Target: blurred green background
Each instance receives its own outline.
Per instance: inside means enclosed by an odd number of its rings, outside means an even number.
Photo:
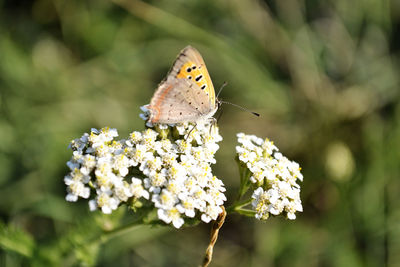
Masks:
[[[120,213],[111,218],[91,216],[86,201],[71,203],[65,202],[65,187],[63,180],[71,153],[67,148],[70,140],[79,137],[93,127],[115,126],[123,139],[133,130],[141,130],[145,127],[139,116],[139,106],[148,103],[157,85],[166,74],[179,51],[189,43],[202,53],[216,88],[225,81],[229,83],[219,97],[261,113],[260,118],[226,105],[219,125],[223,138],[214,171],[228,187],[228,202],[234,198],[240,179],[234,164],[236,133],[241,132],[271,138],[284,154],[301,165],[303,174],[302,195],[304,210],[295,221],[273,218],[264,223],[235,215],[228,216],[214,251],[212,266],[400,266],[400,110],[399,95],[400,1],[378,0],[339,0],[335,1],[301,0],[260,1],[255,0],[149,1],[100,1],[60,0],[0,1],[0,266],[76,266],[84,263],[100,266],[195,266],[200,263],[209,239],[209,225],[204,224],[178,231],[167,228],[140,228],[111,239],[99,247],[95,245],[101,223],[103,228],[112,227]]]

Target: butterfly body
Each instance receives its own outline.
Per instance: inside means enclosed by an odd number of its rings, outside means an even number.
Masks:
[[[187,46],[179,54],[166,78],[161,82],[153,96],[148,107],[150,114],[149,122],[153,124],[162,123],[166,124],[186,122],[197,122],[201,120],[206,120],[212,117],[217,110],[218,106],[216,101],[214,88],[203,59],[198,51],[191,46]]]

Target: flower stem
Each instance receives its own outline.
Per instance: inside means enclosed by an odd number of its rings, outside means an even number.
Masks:
[[[203,260],[202,267],[207,267],[210,263],[212,259],[213,249],[218,237],[218,234],[220,229],[224,223],[226,215],[227,214],[224,207],[222,206],[223,211],[219,214],[218,218],[214,221],[211,231],[211,233],[210,242],[207,248],[205,256]]]
[[[249,182],[249,180],[251,173],[246,166],[241,163],[238,158],[236,160],[238,165],[240,176],[240,186],[237,198],[235,199],[240,200],[247,191],[250,185]]]
[[[128,224],[109,231],[105,231],[99,236],[89,243],[93,246],[98,246],[103,244],[110,240],[111,239],[120,236],[136,229],[143,225],[143,220],[139,220]]]
[[[244,215],[248,217],[254,217],[256,213],[254,210],[245,209],[239,208],[238,208],[234,210],[236,211],[236,212],[242,215]]]
[[[241,208],[250,204],[252,200],[253,199],[247,199],[247,200],[240,202],[236,202],[234,203],[226,209],[227,213],[231,213],[241,209]]]
[[[141,217],[134,221],[128,224],[119,227],[112,230],[103,232],[93,243],[99,245],[104,243],[111,239],[127,233],[136,229],[140,227],[141,226],[153,224],[157,220],[154,216],[153,212],[148,212],[150,213],[143,214]]]
[[[131,223],[112,230],[110,231],[105,232],[101,235],[98,238],[95,242],[97,242],[100,244],[102,244],[113,238],[120,236],[138,228],[142,225],[142,220],[139,220]]]

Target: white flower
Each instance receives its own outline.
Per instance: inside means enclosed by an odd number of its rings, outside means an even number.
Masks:
[[[189,131],[187,131],[188,127],[188,124],[187,123],[183,123],[181,124],[180,124],[175,127],[179,134],[180,135],[186,135],[184,134],[189,133]]]
[[[145,190],[142,184],[142,180],[137,178],[132,177],[134,178],[131,179],[132,183],[130,184],[130,188],[131,194],[137,198],[144,197],[142,198],[149,199],[149,192]]]
[[[139,132],[135,131],[131,133],[130,136],[130,140],[133,144],[137,144],[141,142],[142,140],[142,136],[141,132]]]
[[[104,144],[104,143],[112,141],[114,137],[118,136],[117,130],[115,129],[111,129],[107,127],[105,128],[104,128],[99,131],[98,130],[93,128],[91,129],[91,133],[88,138],[89,142],[93,145],[91,146],[95,148],[102,145]]]
[[[130,186],[126,181],[123,181],[122,177],[117,177],[116,181],[114,183],[114,187],[113,192],[114,190],[114,196],[119,199],[118,200],[122,202],[126,202],[129,198],[133,196]]]
[[[182,192],[179,196],[180,202],[181,203],[176,206],[180,213],[184,214],[188,217],[193,218],[195,215],[195,199],[187,194],[183,193]]]
[[[70,175],[65,176],[64,181],[67,186],[68,186],[67,189],[68,193],[65,200],[73,202],[77,201],[78,197],[87,198],[90,196],[90,190],[89,188],[84,185],[86,184],[88,180],[88,176],[81,173],[80,169],[76,168],[69,174]]]
[[[167,169],[163,168],[160,172],[152,172],[149,174],[149,178],[145,178],[144,181],[145,189],[146,187],[149,191],[150,192],[159,193],[161,189],[160,188],[166,185],[168,176],[167,175]]]
[[[70,201],[77,201],[78,197],[90,198],[90,186],[95,197],[89,200],[89,206],[90,210],[100,209],[103,213],[109,214],[120,205],[140,198],[149,205],[154,205],[160,220],[179,228],[184,224],[186,218],[201,217],[203,221],[208,222],[216,218],[221,210],[220,206],[226,201],[224,183],[212,174],[211,164],[215,163],[214,155],[219,148],[217,142],[223,139],[218,133],[218,127],[208,122],[193,124],[185,123],[172,126],[158,124],[154,129],[149,128],[141,132],[132,132],[127,140],[113,140],[117,135],[116,129],[104,128],[100,130],[92,129],[90,134],[84,134],[81,138],[73,140],[70,145],[74,152],[71,159],[67,164],[71,172],[63,178],[68,189],[66,199]],[[146,113],[146,106],[141,109]],[[142,117],[148,117],[147,113]]]
[[[162,194],[158,194],[154,195],[153,196],[152,200],[157,208],[168,210],[173,208],[178,202],[178,198],[176,195],[165,189],[163,189],[161,193]]]
[[[256,213],[255,218],[264,220],[268,218],[270,214],[274,215],[278,215],[285,211],[287,218],[292,219],[296,218],[295,212],[302,212],[302,207],[300,197],[300,187],[297,183],[297,180],[302,181],[303,177],[300,171],[300,167],[296,162],[288,160],[285,156],[278,152],[278,148],[268,139],[264,140],[253,135],[247,135],[240,133],[237,135],[240,146],[235,147],[239,161],[251,171],[250,181],[258,186],[252,195],[252,206]]]
[[[178,208],[173,208],[169,210],[159,209],[157,214],[158,214],[159,219],[164,221],[164,222],[168,224],[172,222],[172,223],[175,228],[179,228],[184,224],[184,220],[181,216],[179,211]]]
[[[82,152],[88,143],[88,140],[89,134],[85,133],[81,138],[77,139],[74,140],[70,142],[69,148],[73,149],[75,151]]]
[[[134,151],[132,154],[134,155],[130,155],[131,157],[133,166],[139,165],[137,164],[141,162],[142,162],[146,155],[147,149],[145,145],[137,144]]]
[[[128,174],[128,168],[130,164],[129,159],[123,154],[119,154],[121,155],[115,155],[113,159],[114,159],[113,169],[117,171],[118,171],[119,174],[124,177],[125,176]]]
[[[218,215],[223,211],[221,207],[219,206],[208,205],[206,208],[205,213],[201,215],[201,220],[207,223],[213,220],[217,219]]]
[[[96,200],[92,199],[93,200],[89,200],[89,207],[90,211],[94,211],[98,209],[98,206]]]
[[[105,192],[100,192],[97,198],[97,205],[100,209],[101,207],[102,212],[106,214],[109,214],[118,207],[119,203],[119,201],[118,199],[114,197],[110,197],[109,193]]]
[[[180,139],[175,142],[177,145],[177,149],[180,153],[187,154],[185,153],[190,153],[191,147],[192,149],[191,143],[187,142],[187,140],[181,139]]]

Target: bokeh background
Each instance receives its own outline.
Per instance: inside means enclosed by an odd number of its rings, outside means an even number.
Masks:
[[[227,185],[229,199],[233,199],[239,184],[239,177],[234,160],[236,133],[241,132],[271,138],[285,155],[301,164],[304,177],[302,192],[304,210],[294,222],[274,217],[264,223],[252,219],[234,215],[228,216],[216,246],[212,266],[400,266],[400,109],[399,96],[400,2],[387,0],[267,0],[139,1],[135,0],[105,1],[58,0],[14,1],[0,0],[0,266],[77,266],[82,265],[111,266],[195,266],[200,263],[209,238],[209,225],[203,224],[178,231],[165,227],[135,229],[109,239],[98,246],[99,229],[110,227],[121,217],[129,218],[130,214],[117,214],[108,218],[90,215],[86,201],[71,203],[65,202],[65,187],[63,180],[71,153],[67,148],[69,141],[96,127],[108,126],[117,128],[122,139],[132,131],[143,129],[139,107],[148,102],[157,85],[165,75],[179,51],[188,44],[197,48],[204,57],[216,89],[226,80],[228,85],[221,94],[222,99],[236,103],[260,113],[260,119],[230,106],[224,106],[219,125],[223,138],[214,171]]]

